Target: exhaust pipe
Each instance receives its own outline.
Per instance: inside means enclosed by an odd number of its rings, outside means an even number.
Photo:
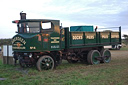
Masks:
[[[20,32],[22,33],[26,33],[27,32],[26,23],[22,23],[21,25]],[[20,20],[26,20],[26,13],[24,13],[22,12],[24,11],[20,12]]]
[[[20,19],[22,20],[26,20],[26,13],[21,13],[24,11],[20,12]]]

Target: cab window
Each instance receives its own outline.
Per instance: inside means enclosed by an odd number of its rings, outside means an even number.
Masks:
[[[39,33],[40,31],[40,23],[38,22],[22,22],[24,23],[19,23],[18,26],[18,32],[21,33]]]
[[[45,22],[47,23],[42,23],[42,29],[51,29],[51,22]]]

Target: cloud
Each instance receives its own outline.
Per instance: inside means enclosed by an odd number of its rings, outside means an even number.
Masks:
[[[11,23],[12,21],[13,20],[20,19],[19,14],[22,10],[23,11],[27,13],[27,18],[30,19],[56,19],[60,20],[63,24],[63,26],[82,25],[92,25],[96,26],[97,24],[100,28],[101,27],[122,26],[122,29],[125,30],[126,33],[128,26],[127,21],[128,23],[128,1],[126,0],[120,1],[122,0],[24,0],[20,1],[16,0],[2,0],[0,4],[1,15],[0,16],[1,21],[0,22],[0,31],[4,32],[0,34],[0,38],[7,37],[12,37],[15,33],[16,29],[17,31],[16,25]],[[5,34],[6,33],[8,34]]]

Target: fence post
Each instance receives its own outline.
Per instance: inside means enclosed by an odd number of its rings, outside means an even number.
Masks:
[[[9,64],[9,46],[7,44],[7,64]]]
[[[12,53],[13,53],[12,48],[12,46],[10,45],[3,45],[3,55],[2,53],[3,57],[3,64],[9,64],[14,65],[14,61]]]

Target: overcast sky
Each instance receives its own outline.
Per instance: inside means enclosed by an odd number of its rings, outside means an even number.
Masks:
[[[121,26],[122,28],[122,34],[128,34],[128,0],[0,0],[0,38],[11,38],[15,35],[15,31],[17,31],[17,28],[15,23],[14,25],[11,21],[20,19],[19,13],[22,11],[27,13],[27,19],[55,19],[60,20],[60,21],[63,25],[63,27],[81,25],[92,25],[100,27],[117,27]]]

